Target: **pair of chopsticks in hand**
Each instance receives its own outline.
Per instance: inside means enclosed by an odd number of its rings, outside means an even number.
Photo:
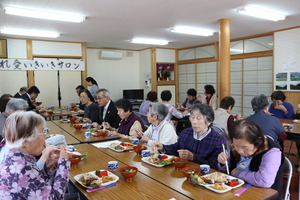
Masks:
[[[47,147],[49,147],[54,150],[60,150],[60,148],[56,146],[51,145],[47,145]],[[66,152],[69,153],[73,153],[67,149]]]
[[[231,174],[229,172],[228,162],[226,159],[226,162],[225,162],[227,174]],[[224,144],[222,144],[224,154],[226,155],[226,152]]]
[[[251,184],[247,184],[247,185],[237,192],[234,194],[237,196],[239,196],[252,186]],[[225,162],[227,174],[229,174],[229,171],[228,162],[226,159],[226,162]],[[224,144],[222,144],[224,154],[226,154],[226,152]]]

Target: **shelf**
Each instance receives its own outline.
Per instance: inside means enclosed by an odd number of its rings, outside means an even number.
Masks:
[[[175,80],[171,80],[169,81],[157,81],[157,85],[172,85],[176,84],[176,81]]]

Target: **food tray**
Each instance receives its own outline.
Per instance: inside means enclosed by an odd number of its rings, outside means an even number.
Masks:
[[[206,175],[200,176],[200,178],[203,177],[207,177],[207,178],[214,174],[219,173],[225,175],[226,179],[230,181],[230,180],[237,179],[239,183],[239,184],[233,187],[229,186],[225,184],[225,187],[228,189],[222,190],[218,190],[214,188],[210,187],[215,185],[214,184],[202,183],[199,182],[199,185],[206,187],[208,189],[218,193],[223,193],[235,188],[242,186],[245,182],[241,179],[239,179],[235,177],[225,174],[218,172],[213,172],[215,173],[211,173]]]
[[[169,164],[156,164],[149,161],[150,156],[148,157],[144,157],[143,156],[142,161],[150,165],[157,167],[163,167],[169,165],[171,165],[171,161]],[[163,154],[159,154],[161,155],[165,155],[169,157],[163,160],[168,160],[173,158],[174,157],[169,155]]]
[[[74,178],[78,183],[84,187],[89,189],[93,189],[93,187],[90,187],[86,186],[79,180],[82,175],[87,174],[91,174],[97,178],[98,179],[102,180],[102,178],[101,178],[96,175],[96,171],[92,171],[90,172],[89,172],[81,174],[75,175]],[[104,183],[100,183],[102,184],[98,187],[102,186],[105,186],[110,184],[113,183],[117,182],[119,179],[120,178],[116,175],[106,170],[104,170],[108,172],[108,176],[114,177],[116,179],[113,181],[108,182]],[[100,171],[101,171],[105,169],[101,169]]]
[[[133,146],[134,146],[136,145],[131,145],[133,144],[126,142],[124,142],[122,143],[126,145],[120,145],[123,149],[118,150],[112,147],[111,148],[111,144],[108,148],[110,149],[117,152],[121,152],[133,150]],[[130,147],[127,147],[126,144],[130,145]],[[118,143],[117,141],[116,143]]]
[[[65,123],[69,123],[72,122],[68,119],[61,119],[60,122]]]

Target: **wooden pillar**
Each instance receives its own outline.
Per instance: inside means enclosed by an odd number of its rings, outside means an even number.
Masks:
[[[156,48],[152,47],[151,50],[151,61],[152,71],[151,69],[152,73],[152,89],[153,91],[157,91],[157,76],[156,61]]]
[[[27,60],[31,60],[33,59],[32,46],[32,41],[31,39],[27,39],[26,42],[26,48],[27,56]],[[34,76],[34,71],[32,70],[28,70],[27,73],[27,81],[28,85],[27,86],[28,88],[35,85]]]
[[[219,32],[219,51],[220,81],[220,100],[226,96],[227,96],[231,95],[230,86],[230,20],[228,19],[220,19],[219,22],[219,27],[220,25]]]
[[[86,43],[81,43],[82,55],[82,60],[85,64],[85,70],[83,71],[81,71],[81,83],[83,86],[87,88],[86,77],[87,79],[87,54]]]

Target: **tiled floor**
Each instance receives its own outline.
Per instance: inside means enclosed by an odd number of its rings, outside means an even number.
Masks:
[[[297,162],[298,161],[296,156],[290,155],[289,158],[292,163],[293,167],[293,174],[290,187],[290,193],[291,195],[290,200],[298,200],[299,198],[299,172],[297,172],[297,167],[295,167],[295,165]],[[289,147],[291,142],[289,141],[285,141],[284,146],[285,152],[288,152]],[[291,152],[297,154],[297,150],[294,142],[292,148]],[[285,191],[285,183],[284,181],[284,186],[283,190]]]

